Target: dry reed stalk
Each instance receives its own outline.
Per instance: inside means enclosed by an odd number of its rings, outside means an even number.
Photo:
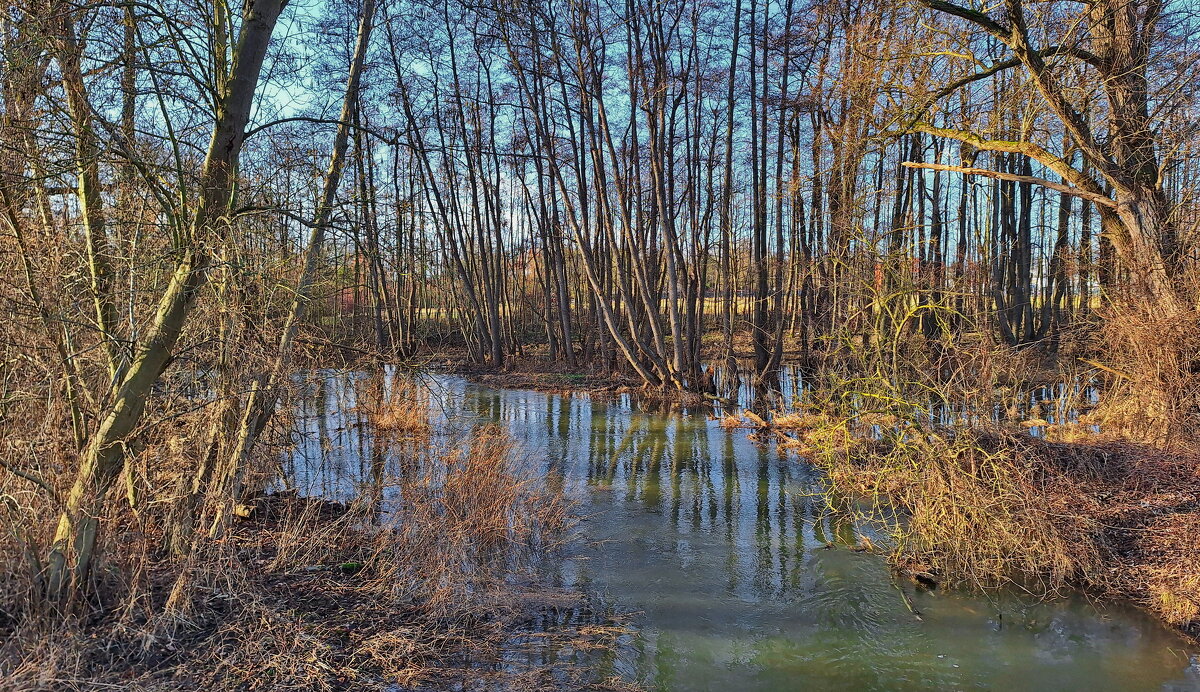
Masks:
[[[191,465],[183,461],[202,450],[207,419],[196,415],[168,429],[171,435],[147,436],[136,478],[146,493],[135,509],[123,493],[113,493],[105,510],[105,524],[122,528],[102,533],[102,563],[89,618],[50,617],[31,601],[36,571],[18,567],[24,558],[16,542],[0,541],[0,558],[12,568],[0,585],[0,673],[8,690],[44,690],[71,686],[121,685],[145,689],[210,688],[371,689],[461,675],[464,660],[489,661],[505,638],[541,606],[538,595],[514,595],[515,584],[533,581],[529,570],[539,554],[554,547],[571,520],[562,495],[523,470],[524,457],[500,428],[484,426],[447,448],[434,445],[425,404],[406,407],[403,425],[386,427],[392,451],[400,454],[398,477],[377,479],[399,490],[400,502],[386,508],[365,499],[348,506],[286,494],[259,500],[216,541],[198,533],[190,553],[180,558],[161,551],[164,522]],[[35,542],[46,540],[57,510],[49,494],[12,474],[0,475],[8,528]],[[574,637],[580,647],[611,645],[609,634],[567,628],[555,636]],[[268,474],[276,454],[265,445],[246,478]],[[31,453],[22,468],[44,472],[55,467]],[[406,402],[422,402],[420,388],[398,388]]]
[[[923,428],[913,425],[885,428],[882,438],[870,434],[872,427],[854,417],[820,414],[807,417],[799,435],[788,440],[825,471],[835,494],[869,500],[845,505],[879,522],[893,519],[889,558],[901,570],[985,589],[1012,583],[1039,595],[1052,595],[1072,586],[1140,603],[1192,637],[1200,635],[1200,454],[1187,450],[1166,451],[1143,445],[1106,441],[1081,444],[1048,441],[1003,428]]]

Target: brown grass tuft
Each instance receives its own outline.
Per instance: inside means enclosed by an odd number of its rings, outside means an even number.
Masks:
[[[1200,631],[1200,455],[1188,450],[1167,450],[1132,443],[1094,440],[1086,444],[1046,441],[1012,430],[971,428],[923,429],[911,425],[886,431],[881,439],[872,437],[853,418],[810,417],[797,441],[806,455],[827,471],[830,486],[841,495],[867,499],[875,520],[895,517],[890,556],[896,566],[985,589],[1012,583],[1045,596],[1076,586],[1138,603],[1195,637]]]
[[[403,382],[397,379],[393,390],[384,395],[368,396],[366,403],[360,403],[359,408],[365,410],[371,423],[376,429],[395,435],[423,438],[431,433],[429,390],[417,382]]]
[[[1108,382],[1101,403],[1092,418],[1110,434],[1162,446],[1195,439],[1195,431],[1200,423],[1200,327],[1200,311],[1188,310],[1178,314],[1165,314],[1154,305],[1120,304],[1107,307],[1100,335],[1107,353],[1116,355],[1109,364],[1097,363]]]
[[[114,492],[105,520],[122,529],[105,533],[105,562],[97,572],[97,598],[80,618],[48,615],[44,608],[18,608],[35,594],[17,542],[0,542],[8,577],[0,583],[0,678],[6,691],[120,687],[153,690],[200,689],[381,689],[394,684],[406,686],[475,677],[519,689],[514,680],[556,681],[558,687],[590,685],[585,669],[544,674],[535,664],[492,670],[500,646],[544,610],[588,612],[581,595],[545,588],[531,570],[537,557],[555,548],[571,514],[561,492],[530,471],[527,459],[500,427],[482,426],[447,445],[435,445],[415,403],[404,409],[403,425],[389,426],[380,442],[400,454],[396,477],[377,476],[376,486],[348,505],[286,492],[253,499],[217,540],[200,535],[189,555],[178,557],[159,550],[164,526],[153,505],[134,513],[125,498]],[[0,510],[18,509],[9,526],[41,540],[52,526],[37,519],[54,517],[53,507],[39,514],[26,511],[41,495],[13,484],[4,490],[15,499]],[[584,623],[547,634],[566,648],[611,647],[616,637],[603,627],[589,631]],[[148,477],[167,476],[174,464],[165,445],[160,467],[145,470]],[[269,469],[273,453],[254,462]],[[411,402],[421,395],[397,389]],[[597,614],[592,625],[603,625],[608,619]]]

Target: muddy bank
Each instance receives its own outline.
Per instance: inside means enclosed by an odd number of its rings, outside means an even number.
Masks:
[[[498,388],[531,390],[554,394],[585,394],[604,397],[630,393],[636,393],[651,396],[666,396],[666,390],[647,390],[640,381],[622,374],[584,366],[569,367],[562,363],[547,358],[530,356],[511,360],[503,368],[474,364],[462,359],[447,359],[438,368],[449,374],[457,375],[476,383]]]

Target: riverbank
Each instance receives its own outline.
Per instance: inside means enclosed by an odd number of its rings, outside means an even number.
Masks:
[[[628,689],[624,683],[592,679],[590,671],[561,664],[501,661],[500,653],[508,641],[536,632],[547,649],[581,650],[610,648],[624,627],[592,608],[584,592],[553,587],[538,577],[535,561],[558,550],[559,538],[573,521],[567,501],[524,473],[510,438],[487,425],[423,465],[413,453],[402,477],[384,478],[347,505],[283,490],[237,505],[236,518],[218,538],[200,541],[184,559],[157,552],[161,532],[126,509],[119,515],[118,554],[135,564],[106,564],[99,572],[94,602],[77,606],[66,616],[31,611],[1,620],[0,675],[10,691],[116,687],[142,690],[385,689],[399,684],[404,689],[520,690],[533,689]],[[384,489],[401,493],[404,505],[387,502]]]
[[[641,390],[641,384],[632,378],[619,374],[585,366],[570,367],[561,362],[537,356],[529,356],[519,359],[514,359],[504,368],[500,369],[489,366],[472,364],[464,360],[450,360],[442,367],[446,372],[461,376],[470,381],[493,387],[513,389],[526,389],[553,394],[569,394],[580,393],[598,396],[612,396]]]
[[[1047,596],[1077,587],[1104,598],[1128,601],[1147,609],[1193,641],[1200,642],[1200,454],[1191,449],[1166,449],[1099,437],[1082,440],[1072,431],[1045,429],[1042,434],[1072,439],[1062,442],[1003,427],[923,428],[881,416],[840,417],[817,413],[775,415],[768,424],[752,419],[748,424],[823,468],[834,491],[875,513],[900,515],[886,552],[894,567],[924,583],[948,582],[982,589],[1011,584]]]

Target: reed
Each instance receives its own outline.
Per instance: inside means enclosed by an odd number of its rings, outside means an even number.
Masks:
[[[882,548],[895,568],[916,578],[986,589],[1012,585],[1040,596],[1052,596],[1072,587],[1139,603],[1192,637],[1200,635],[1200,532],[1200,456],[1194,450],[1162,448],[1112,439],[1066,442],[1036,438],[1013,425],[920,425],[909,419],[883,414],[824,410],[775,417],[774,435],[824,470],[833,498],[845,498],[836,508],[890,527],[890,541]]]
[[[542,608],[583,608],[580,594],[545,588],[532,572],[536,559],[554,549],[571,524],[571,508],[560,491],[532,472],[530,461],[500,427],[479,426],[446,444],[413,404],[405,409],[405,426],[376,428],[377,440],[396,461],[374,479],[375,487],[347,505],[287,492],[247,499],[220,535],[196,534],[192,550],[181,555],[162,548],[175,497],[159,491],[131,506],[129,498],[113,492],[105,506],[102,563],[85,603],[56,605],[39,601],[38,575],[22,548],[48,536],[55,510],[47,492],[8,473],[3,480],[7,528],[22,541],[0,543],[5,577],[0,583],[0,672],[6,690],[21,691],[116,685],[141,689],[177,689],[180,680],[199,689],[376,689],[463,676],[463,666],[480,665],[480,676],[502,683],[488,665],[503,640]],[[182,467],[188,444],[164,444],[146,450],[139,476],[157,481],[148,488],[172,489],[169,469]],[[566,628],[552,636],[586,647],[615,646],[615,629]],[[272,449],[255,458],[256,476],[265,477],[274,463]],[[537,678],[530,670],[513,667],[511,676]],[[400,387],[407,398],[417,390]]]

